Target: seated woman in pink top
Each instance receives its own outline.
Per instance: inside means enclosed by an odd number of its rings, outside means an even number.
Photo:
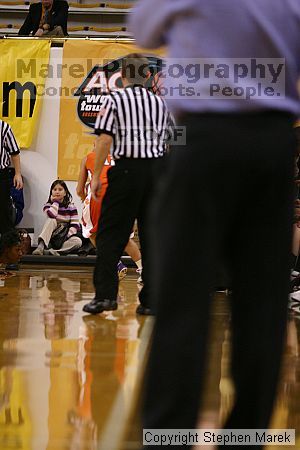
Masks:
[[[48,201],[44,206],[43,210],[47,218],[38,239],[38,246],[32,254],[36,255],[51,254],[56,256],[60,255],[64,255],[80,248],[82,244],[81,235],[81,230],[77,208],[72,201],[72,197],[65,182],[61,180],[55,180],[51,186]]]

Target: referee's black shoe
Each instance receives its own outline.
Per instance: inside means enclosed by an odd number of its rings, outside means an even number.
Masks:
[[[154,316],[155,314],[153,310],[152,309],[141,304],[137,306],[136,313],[140,315],[150,315]]]
[[[83,311],[92,314],[98,314],[103,312],[104,311],[112,311],[117,309],[118,308],[117,301],[114,301],[107,299],[102,300],[94,299],[92,301],[88,303],[83,307]]]

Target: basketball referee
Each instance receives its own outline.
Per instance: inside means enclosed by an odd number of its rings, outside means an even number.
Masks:
[[[10,192],[9,169],[10,164],[12,160],[15,169],[14,184],[15,188],[19,190],[23,187],[20,164],[20,151],[17,143],[11,128],[6,122],[0,120],[0,203],[1,207],[0,222],[0,234],[4,233],[13,228],[12,219],[10,209]]]
[[[144,86],[150,74],[147,59],[138,54],[130,54],[123,60],[122,69],[122,79],[124,88],[107,95],[103,103],[95,125],[95,132],[98,136],[96,142],[96,156],[94,176],[91,183],[92,196],[96,197],[100,187],[99,176],[111,146],[115,165],[108,173],[108,187],[103,200],[102,209],[96,241],[98,253],[94,274],[95,296],[94,300],[84,306],[83,311],[94,314],[117,309],[118,277],[116,269],[119,260],[125,247],[136,218],[138,223],[143,269],[143,279],[144,285],[139,295],[140,303],[137,309],[137,313],[147,315],[153,314],[153,309],[149,302],[149,285],[147,239],[147,215],[149,207],[158,178],[165,165],[166,137],[172,124],[172,120],[164,102],[161,98],[148,90]]]

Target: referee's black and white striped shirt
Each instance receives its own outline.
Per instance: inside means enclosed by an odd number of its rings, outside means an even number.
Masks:
[[[174,124],[172,117],[169,112],[163,99],[141,86],[131,85],[122,89],[115,91],[104,97],[95,125],[95,132],[98,136],[102,133],[110,134],[114,139],[114,144],[111,152],[114,159],[127,158],[143,159],[158,158],[164,155],[166,150],[166,140],[172,132]]]
[[[16,155],[20,153],[20,151],[17,143],[11,128],[9,124],[1,120],[0,121],[0,171],[10,166],[10,155]]]

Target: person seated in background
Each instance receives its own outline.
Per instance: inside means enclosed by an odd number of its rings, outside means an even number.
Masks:
[[[29,36],[31,32],[34,37],[50,36],[67,36],[67,26],[68,10],[69,6],[67,1],[63,0],[43,0],[38,3],[33,3],[30,5],[28,14],[23,24],[18,33],[19,36]]]
[[[102,202],[108,186],[108,170],[115,164],[109,153],[100,175],[101,187],[99,196],[97,200],[93,199],[91,195],[90,182],[94,173],[95,155],[95,143],[94,145],[93,151],[82,159],[78,178],[78,182],[76,190],[77,194],[81,199],[83,203],[82,219],[81,220],[84,238],[89,238],[94,248],[96,247],[96,237],[98,228],[98,224],[101,213]],[[142,269],[141,254],[137,245],[133,239],[135,233],[131,233],[127,244],[125,248],[126,253],[129,255],[136,265],[138,273],[141,274]],[[119,279],[123,279],[127,272],[126,266],[119,260],[118,267],[118,273]],[[139,279],[140,284],[142,282],[141,275]]]
[[[43,254],[56,256],[69,254],[80,248],[82,244],[81,233],[77,208],[72,201],[72,196],[66,184],[63,180],[56,180],[51,184],[48,202],[44,205],[43,210],[46,215],[47,219],[38,240],[38,247],[33,251],[33,255],[43,255]]]
[[[4,279],[12,275],[11,273],[5,270],[5,264],[17,264],[19,261],[22,255],[21,241],[21,237],[19,233],[15,230],[11,230],[7,232],[0,235],[0,279]]]

